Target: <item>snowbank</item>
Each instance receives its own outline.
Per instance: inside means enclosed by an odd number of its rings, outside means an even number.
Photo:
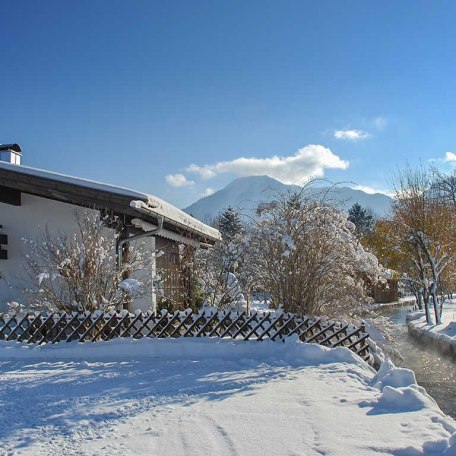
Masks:
[[[268,340],[260,342],[254,340],[248,341],[239,340],[201,337],[175,338],[144,338],[140,339],[124,338],[119,338],[97,343],[64,342],[56,344],[31,345],[10,341],[0,341],[0,360],[14,359],[49,360],[125,360],[151,358],[167,360],[190,360],[194,361],[214,359],[235,360],[259,360],[274,365],[304,366],[308,364],[341,362],[359,364],[366,367],[369,372],[375,372],[355,354],[347,348],[343,347],[333,349],[315,344],[302,344],[297,336],[288,338],[284,344]]]
[[[10,342],[0,342],[0,454],[32,455],[73,454],[83,455],[104,454],[144,455],[157,454],[175,456],[213,454],[223,455],[290,454],[322,455],[429,454],[450,456],[456,454],[456,423],[441,412],[434,400],[416,382],[412,371],[396,367],[388,360],[377,373],[347,348],[332,349],[312,344],[304,344],[295,339],[283,343],[204,338],[180,338],[176,339],[123,339],[93,343],[67,343],[33,346]]]
[[[413,312],[407,315],[407,325],[410,334],[415,337],[426,343],[432,343],[437,349],[443,353],[456,357],[456,302],[452,300],[445,301],[442,316],[442,325],[427,325],[424,311]]]

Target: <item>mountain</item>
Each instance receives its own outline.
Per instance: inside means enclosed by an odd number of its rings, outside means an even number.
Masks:
[[[301,190],[301,187],[284,184],[268,176],[250,176],[236,179],[225,187],[209,196],[204,197],[187,207],[184,211],[205,222],[209,222],[227,207],[233,207],[249,215],[253,215],[257,206],[261,203],[270,202],[290,190]],[[376,216],[386,215],[390,208],[393,200],[388,196],[380,193],[372,194],[346,187],[336,187],[330,190],[329,196],[340,203],[342,209],[347,210],[354,204],[358,203],[364,208],[370,208]],[[319,187],[319,191],[327,191],[330,187]]]

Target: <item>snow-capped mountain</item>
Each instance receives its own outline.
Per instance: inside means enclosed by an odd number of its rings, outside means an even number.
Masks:
[[[184,211],[203,221],[211,221],[222,211],[228,207],[233,207],[246,214],[252,215],[259,204],[272,201],[291,189],[300,190],[300,187],[287,185],[267,176],[251,176],[236,179],[225,187],[209,196],[204,197],[187,207]],[[359,203],[362,207],[371,209],[375,215],[382,216],[389,212],[393,199],[382,193],[371,194],[347,187],[338,186],[330,191],[330,197],[339,202],[343,209],[347,210],[355,203]],[[326,191],[330,187],[322,187],[321,191]]]

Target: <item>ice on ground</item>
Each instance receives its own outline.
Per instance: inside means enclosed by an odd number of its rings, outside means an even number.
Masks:
[[[294,340],[283,343],[201,338],[176,339],[123,339],[94,343],[65,343],[35,347],[9,342],[0,342],[0,454],[33,455],[224,455],[296,454],[309,455],[370,455],[374,454],[417,455],[456,455],[456,423],[444,415],[426,391],[415,383],[413,372],[385,363],[378,373],[346,348],[331,349]]]

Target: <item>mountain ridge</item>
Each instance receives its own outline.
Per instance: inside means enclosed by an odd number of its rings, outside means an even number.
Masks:
[[[249,176],[238,178],[219,190],[198,200],[194,203],[183,209],[187,213],[205,222],[210,222],[227,207],[235,208],[247,216],[252,216],[259,204],[270,202],[289,191],[302,191],[302,186],[284,184],[279,181],[268,176]],[[385,216],[391,207],[393,199],[385,194],[379,193],[370,194],[364,191],[337,185],[333,187],[325,186],[312,186],[313,190],[317,188],[323,192],[329,191],[330,196],[340,203],[342,210],[348,210],[353,204],[358,203],[363,207],[371,209],[376,216]]]

